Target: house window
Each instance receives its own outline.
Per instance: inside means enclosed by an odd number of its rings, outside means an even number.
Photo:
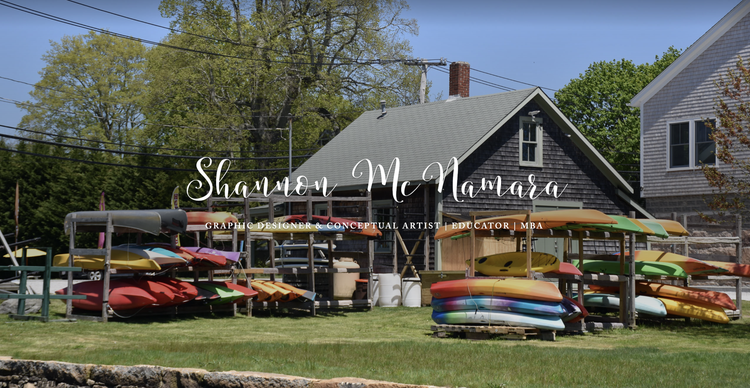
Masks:
[[[669,123],[669,149],[668,147],[669,168],[673,169],[686,168],[695,168],[699,167],[703,164],[712,165],[716,164],[715,149],[715,143],[710,137],[711,133],[711,129],[707,124],[715,125],[715,119],[704,120],[694,120]]]
[[[542,118],[521,117],[520,121],[519,138],[519,161],[521,166],[530,166],[543,167],[542,152]]]

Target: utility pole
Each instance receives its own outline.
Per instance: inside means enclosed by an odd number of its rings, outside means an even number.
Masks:
[[[420,66],[422,72],[421,76],[420,89],[420,104],[423,104],[425,100],[426,87],[428,66],[446,66],[447,62],[443,57],[439,62],[429,62],[425,60],[421,59],[417,59],[413,60],[405,61],[405,64],[409,65]]]
[[[383,64],[400,62],[412,66],[419,66],[422,72],[421,76],[420,91],[420,104],[423,104],[425,100],[426,87],[428,66],[447,66],[447,60],[443,58],[436,62],[430,62],[424,59],[417,58],[415,59],[380,59],[357,62],[360,64]]]

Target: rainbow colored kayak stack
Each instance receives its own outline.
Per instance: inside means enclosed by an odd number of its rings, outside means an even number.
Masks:
[[[469,325],[473,324],[530,327],[546,330],[561,330],[565,328],[565,321],[573,321],[583,314],[582,309],[572,303],[563,303],[563,297],[555,286],[550,282],[524,279],[480,279],[472,278],[433,283],[430,290],[433,297],[432,302],[433,310],[432,319],[439,324],[452,324]]]

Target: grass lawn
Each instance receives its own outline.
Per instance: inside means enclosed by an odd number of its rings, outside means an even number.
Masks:
[[[16,358],[119,365],[149,364],[172,367],[193,367],[216,371],[236,370],[278,373],[316,378],[329,378],[350,376],[404,383],[486,388],[526,386],[582,386],[601,387],[624,386],[675,387],[696,386],[750,386],[750,316],[726,325],[678,321],[644,324],[636,330],[617,330],[581,336],[559,336],[556,342],[491,340],[477,341],[431,338],[431,308],[377,308],[373,311],[352,311],[325,313],[318,316],[258,315],[253,317],[203,316],[181,316],[176,319],[134,319],[103,324],[92,322],[58,323],[18,322],[0,316],[0,354]],[[62,317],[65,307],[58,300],[52,304],[53,318]],[[743,309],[750,312],[750,303],[743,302]]]

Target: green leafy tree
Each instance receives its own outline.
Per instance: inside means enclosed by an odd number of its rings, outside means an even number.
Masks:
[[[654,63],[637,65],[626,59],[592,63],[585,72],[555,93],[555,97],[560,109],[577,127],[600,153],[619,171],[632,172],[638,171],[639,159],[640,109],[628,106],[631,99],[675,60],[679,57],[681,51],[671,47],[660,57],[656,55]],[[637,177],[637,173],[626,177],[629,181]]]
[[[333,137],[365,109],[377,109],[380,100],[387,100],[390,107],[418,102],[419,70],[401,63],[364,63],[365,58],[407,58],[412,50],[403,35],[417,33],[416,21],[402,18],[401,13],[407,6],[403,0],[356,1],[309,0],[277,1],[163,0],[160,7],[164,16],[171,18],[177,31],[166,38],[165,43],[193,51],[182,51],[167,47],[154,48],[149,56],[150,99],[148,115],[150,137],[171,145],[194,148],[200,146],[232,151],[235,156],[266,156],[269,151],[286,149],[289,123],[294,123],[294,149],[315,147]],[[257,160],[242,167],[253,168],[284,167],[287,161]]]
[[[750,199],[750,160],[747,156],[750,149],[750,84],[750,68],[740,56],[734,68],[729,70],[716,82],[717,94],[715,109],[718,120],[718,125],[707,122],[712,131],[711,137],[716,145],[715,155],[721,163],[719,167],[712,165],[702,165],[702,169],[710,187],[713,187],[713,195],[705,197],[708,207],[721,216],[727,213],[748,215],[747,203]]]
[[[136,41],[91,32],[85,35],[63,37],[60,42],[51,42],[51,49],[42,57],[46,64],[41,73],[42,78],[30,93],[33,100],[18,106],[28,112],[22,119],[20,126],[52,134],[118,143],[133,143],[139,139],[138,131],[142,126],[141,102],[144,96],[145,86],[144,74],[146,46]],[[63,138],[58,138],[63,142],[70,141]]]

